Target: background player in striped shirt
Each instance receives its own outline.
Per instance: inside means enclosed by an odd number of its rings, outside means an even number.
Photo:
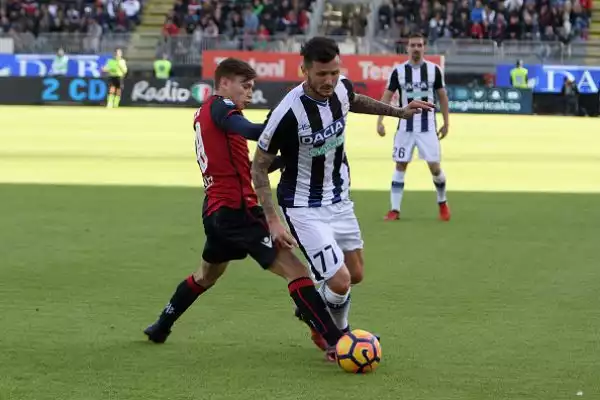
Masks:
[[[333,39],[316,37],[307,42],[302,51],[305,82],[290,91],[269,115],[265,129],[259,139],[252,167],[253,180],[258,197],[263,206],[273,239],[282,247],[289,248],[298,245],[309,262],[315,280],[322,282],[321,292],[339,329],[348,330],[348,315],[350,304],[350,286],[363,280],[363,243],[360,230],[349,195],[350,177],[348,162],[344,148],[346,120],[348,112],[409,118],[423,110],[433,109],[433,104],[417,100],[403,108],[394,107],[354,92],[352,83],[340,74],[339,48]],[[278,216],[272,201],[268,169],[279,151],[285,167],[277,190],[278,201],[291,232],[284,227]],[[326,345],[318,334],[313,331],[313,340],[322,350]]]
[[[436,116],[434,110],[424,112],[412,118],[400,121],[394,140],[393,158],[396,163],[396,168],[392,177],[391,192],[391,208],[385,218],[387,220],[396,220],[400,218],[400,212],[407,166],[411,159],[416,146],[419,152],[419,157],[427,162],[436,188],[440,219],[446,221],[450,220],[450,211],[447,203],[446,188],[446,177],[441,168],[441,151],[439,141],[448,135],[449,125],[448,98],[446,92],[443,74],[440,67],[434,63],[424,60],[425,41],[422,35],[414,34],[409,37],[408,44],[409,61],[398,65],[390,76],[387,87],[381,101],[389,105],[395,92],[399,93],[400,105],[404,106],[414,99],[419,99],[433,103],[437,93],[443,118],[443,124],[440,129],[436,131]],[[383,124],[383,116],[380,116],[377,123],[377,130],[380,136],[385,136],[385,128]]]
[[[144,332],[155,344],[165,342],[175,321],[204,293],[213,286],[225,271],[230,261],[244,259],[249,255],[263,268],[287,280],[290,295],[304,318],[323,335],[329,348],[327,358],[334,361],[334,346],[342,334],[333,321],[301,261],[288,249],[277,249],[273,244],[262,208],[258,205],[257,196],[251,184],[247,139],[256,140],[264,128],[261,124],[253,124],[243,116],[242,111],[251,101],[256,73],[250,65],[243,61],[230,58],[220,63],[215,72],[215,95],[210,97],[194,115],[194,124],[197,161],[203,176],[205,195],[202,215],[206,239],[200,268],[180,283],[156,322],[149,326]]]

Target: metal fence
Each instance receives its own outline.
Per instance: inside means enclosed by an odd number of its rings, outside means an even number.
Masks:
[[[502,60],[519,58],[539,62],[554,61],[567,62],[571,61],[583,63],[586,57],[593,53],[594,49],[600,50],[600,41],[580,41],[568,43],[557,41],[504,41],[500,43],[493,40],[463,39],[455,39],[441,38],[429,44],[429,53],[446,55],[450,63],[454,62],[453,57],[463,57],[473,60],[479,59],[483,62],[486,61],[491,64]],[[406,51],[406,40],[377,39],[375,44],[371,46],[373,52],[387,53],[392,52],[402,53]]]
[[[143,33],[109,33],[97,38],[81,33],[49,33],[41,34],[36,37],[29,33],[6,35],[0,37],[9,37],[14,40],[14,53],[54,53],[61,46],[67,53],[82,54],[110,53],[119,46],[134,53],[139,45],[155,50],[154,55],[168,53],[176,65],[199,65],[203,51],[215,49],[298,53],[308,37],[304,36],[275,35],[268,38],[247,35],[234,37],[223,35],[212,37],[193,35],[181,35],[164,37],[159,33]],[[540,62],[553,61],[565,63],[585,63],[589,54],[600,54],[600,41],[575,42],[567,44],[560,42],[528,41],[505,41],[499,44],[493,40],[453,39],[441,38],[430,44],[429,53],[446,55],[449,64],[467,65],[471,63],[479,65],[490,65],[503,60],[520,58],[530,62]],[[338,36],[333,38],[338,42],[342,54],[378,54],[401,53],[406,51],[405,42],[378,37],[371,41],[361,37]]]
[[[105,34],[99,37],[92,36],[82,33],[41,33],[37,37],[30,33],[24,33],[2,35],[2,37],[12,38],[14,43],[14,52],[18,54],[25,53],[37,53],[39,54],[56,52],[59,48],[63,48],[67,53],[78,54],[87,54],[110,53],[114,51],[116,47],[126,48],[130,41],[131,33],[111,33]]]
[[[186,65],[193,64],[198,65],[201,61],[201,55],[204,50],[234,50],[299,53],[302,46],[309,38],[304,35],[276,35],[266,38],[251,35],[235,36],[220,35],[215,37],[202,37],[194,35],[179,35],[163,38],[156,53],[165,53],[169,54],[174,63]],[[369,53],[363,44],[364,38],[358,37],[331,37],[338,42],[342,54]]]

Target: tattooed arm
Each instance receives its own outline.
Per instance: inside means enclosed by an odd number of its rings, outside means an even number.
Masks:
[[[404,108],[399,108],[374,99],[370,97],[356,93],[352,84],[348,79],[342,77],[342,82],[347,89],[350,102],[350,111],[355,113],[376,115],[383,116],[390,116],[403,119],[407,119],[422,111],[428,111],[434,108],[433,104],[419,100],[413,100]],[[391,90],[389,86],[387,90]]]
[[[393,106],[364,95],[358,94],[354,94],[354,101],[351,103],[350,110],[355,113],[376,115],[383,116],[390,116],[398,118],[407,118],[415,113],[410,112],[406,109]]]
[[[268,171],[276,156],[272,154],[268,153],[257,147],[252,164],[251,170],[254,187],[258,197],[259,201],[263,208],[266,217],[269,222],[279,218],[273,203],[272,192]]]
[[[273,200],[270,182],[268,175],[269,169],[273,164],[277,154],[286,140],[291,140],[296,141],[297,122],[292,110],[279,105],[269,115],[263,131],[258,140],[258,144],[252,164],[251,171],[254,187],[261,205],[262,205],[269,228],[272,239],[280,248],[286,249],[290,249],[297,246],[297,242],[283,224],[278,215]],[[280,162],[283,167],[286,164],[282,158]]]
[[[273,241],[282,248],[286,249],[290,249],[297,246],[297,242],[294,238],[282,223],[276,211],[272,196],[272,192],[268,175],[268,169],[275,159],[275,155],[269,153],[257,147],[251,169],[252,174],[252,178],[256,193],[263,208]]]

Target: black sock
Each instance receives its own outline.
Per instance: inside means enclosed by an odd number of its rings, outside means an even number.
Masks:
[[[311,326],[320,333],[330,346],[337,344],[338,340],[344,335],[335,324],[326,308],[326,306],[316,289],[311,279],[307,277],[303,277],[292,281],[288,286],[290,295],[302,314],[303,320],[309,322]]]
[[[193,303],[198,297],[208,289],[201,286],[196,283],[191,275],[179,284],[175,292],[169,302],[165,307],[160,316],[158,322],[162,329],[169,330],[175,322]]]

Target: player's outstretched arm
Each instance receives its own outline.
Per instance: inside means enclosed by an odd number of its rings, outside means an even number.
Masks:
[[[419,113],[423,110],[431,111],[434,107],[434,105],[430,103],[417,100],[413,100],[406,108],[398,108],[361,94],[355,94],[354,99],[350,107],[350,111],[357,113],[366,114],[385,116],[390,116],[398,118],[405,119],[412,117],[414,114]]]

